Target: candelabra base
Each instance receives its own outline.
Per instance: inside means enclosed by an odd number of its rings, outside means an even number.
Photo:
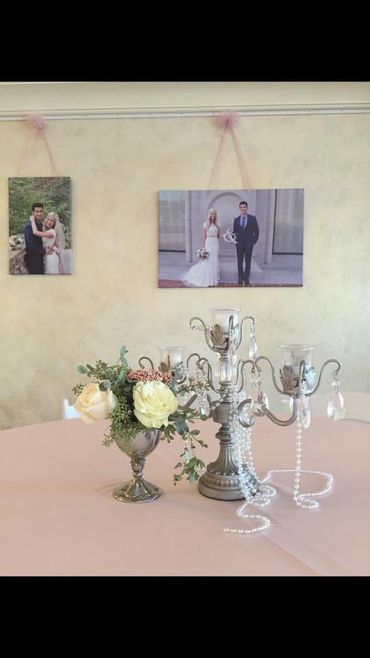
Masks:
[[[214,472],[209,470],[199,479],[198,488],[200,493],[206,497],[218,500],[243,500],[245,497],[240,487],[240,481],[237,473],[231,474],[225,474]],[[258,483],[255,477],[249,473],[248,487],[250,495],[253,496],[257,491]],[[208,468],[212,467],[211,463]]]
[[[209,463],[205,473],[200,477],[198,485],[199,492],[203,495],[207,497],[219,500],[241,500],[245,498],[245,493],[249,496],[253,496],[257,492],[258,486],[258,481],[250,471],[246,463],[243,464],[243,492],[240,483],[240,479],[237,464],[235,460],[232,442],[232,429],[230,423],[232,413],[231,409],[232,405],[231,400],[224,399],[214,409],[212,414],[214,422],[222,424],[215,436],[220,442],[220,451],[216,461]]]

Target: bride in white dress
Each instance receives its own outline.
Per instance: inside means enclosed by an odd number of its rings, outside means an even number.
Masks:
[[[63,253],[64,253],[64,234],[63,227],[59,220],[59,216],[55,211],[50,211],[45,218],[43,226],[44,231],[38,231],[33,216],[30,217],[33,234],[42,238],[43,244],[45,251],[44,261],[45,269],[45,274],[64,274],[65,272]]]
[[[220,227],[217,223],[217,211],[212,207],[208,213],[208,220],[203,224],[202,241],[201,246],[208,254],[208,258],[200,260],[200,262],[191,267],[182,279],[183,283],[188,286],[204,287],[217,286],[220,280],[219,265],[219,249]]]

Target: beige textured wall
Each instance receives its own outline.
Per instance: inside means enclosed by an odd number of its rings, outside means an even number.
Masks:
[[[128,118],[48,121],[48,135],[60,175],[71,176],[74,243],[74,275],[70,277],[19,277],[8,275],[8,211],[7,176],[51,176],[49,160],[42,142],[34,146],[33,164],[20,171],[19,162],[28,141],[27,129],[20,121],[0,121],[0,307],[0,428],[4,428],[61,418],[63,397],[80,378],[74,366],[94,359],[116,360],[121,344],[126,343],[132,363],[143,353],[156,357],[158,345],[177,344],[207,352],[200,332],[190,332],[188,321],[193,314],[207,318],[209,307],[235,305],[256,317],[260,351],[277,360],[276,345],[282,342],[307,342],[318,346],[314,363],[336,355],[343,363],[342,383],[347,390],[370,391],[369,286],[370,218],[369,176],[370,114],[352,114],[285,116],[242,116],[237,127],[252,188],[305,187],[304,268],[304,288],[230,289],[157,289],[157,194],[160,189],[206,189],[221,135],[211,117]],[[0,89],[0,107],[7,110],[46,109],[48,100],[27,90],[5,86]],[[242,182],[232,141],[227,139],[218,182],[219,188],[239,188]],[[218,98],[212,90],[211,99],[215,106],[235,105],[241,99],[228,95],[222,87]],[[289,101],[322,102],[322,93],[310,97],[304,84]],[[153,105],[164,106],[176,103],[170,92],[160,103],[152,85]],[[95,86],[96,107],[104,107],[104,87]],[[337,87],[340,102],[355,102],[345,87]],[[369,101],[369,86],[357,91],[356,102]],[[204,88],[199,101],[195,84],[190,98],[195,105],[204,104]],[[72,107],[73,87],[64,98],[66,106]],[[260,102],[249,88],[248,102]]]

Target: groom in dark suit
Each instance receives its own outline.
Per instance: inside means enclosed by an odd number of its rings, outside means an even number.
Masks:
[[[33,234],[31,223],[29,219],[24,229],[24,233],[26,250],[26,264],[29,274],[44,274],[44,253],[45,251],[43,247],[42,238]],[[32,206],[32,213],[35,219],[36,226],[39,231],[43,231],[43,226],[42,222],[43,218],[43,203],[35,202]]]
[[[253,247],[257,241],[259,236],[259,229],[255,215],[254,216],[247,213],[248,205],[246,201],[239,202],[240,215],[234,219],[233,230],[233,234],[235,235],[237,255],[238,265],[238,283],[244,285],[249,285],[250,270]],[[245,261],[245,270],[244,267],[244,259]]]

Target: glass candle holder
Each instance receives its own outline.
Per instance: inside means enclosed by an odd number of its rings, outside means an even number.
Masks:
[[[304,360],[305,366],[303,376],[305,388],[305,392],[309,392],[314,388],[315,382],[315,371],[312,365],[312,353],[315,348],[311,346],[296,344],[290,344],[288,345],[281,345],[277,348],[281,350],[281,364],[282,368],[285,366],[291,368],[295,376],[299,375],[300,362]]]
[[[229,320],[232,315],[233,317],[234,330],[239,326],[239,320],[240,308],[225,308],[223,309],[212,309],[213,319],[213,325],[218,324],[221,328],[224,334],[228,336],[229,330]]]
[[[298,344],[289,344],[287,345],[279,345],[277,348],[281,350],[281,365],[282,367],[286,366],[291,367],[295,375],[299,375],[299,367],[301,360],[305,361],[305,368],[307,369],[312,367],[312,352],[315,348],[311,346],[302,345]]]
[[[159,348],[160,354],[160,358],[161,362],[165,362],[169,361],[169,364],[172,369],[179,365],[179,364],[183,363],[184,358],[183,354],[184,354],[185,347],[181,346],[167,346],[169,347]]]

